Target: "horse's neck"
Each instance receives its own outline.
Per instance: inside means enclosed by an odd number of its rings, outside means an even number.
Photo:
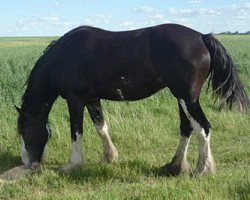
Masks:
[[[48,87],[44,87],[45,85],[37,83],[36,82],[36,86],[28,86],[26,91],[24,95],[22,106],[24,110],[25,111],[29,113],[39,114],[43,114],[47,117],[55,100],[57,96],[53,94],[53,93]]]

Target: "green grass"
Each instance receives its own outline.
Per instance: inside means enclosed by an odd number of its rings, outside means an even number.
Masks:
[[[177,103],[169,91],[166,89],[149,98],[141,101],[121,103],[108,101],[103,101],[106,119],[109,125],[110,133],[119,152],[119,162],[111,165],[99,162],[102,155],[102,144],[94,129],[89,116],[86,111],[84,126],[85,133],[83,146],[86,166],[69,174],[61,174],[58,169],[68,160],[70,147],[69,118],[66,103],[59,97],[50,114],[50,120],[53,132],[53,136],[50,142],[43,167],[41,171],[15,181],[0,183],[0,199],[144,199],[250,199],[250,116],[240,114],[236,110],[219,112],[212,104],[211,94],[202,93],[201,100],[202,106],[212,125],[212,134],[211,141],[212,149],[217,166],[217,173],[213,176],[190,178],[188,174],[177,177],[158,177],[154,170],[171,159],[175,151],[178,141],[179,124]],[[56,38],[0,38],[0,110],[1,114],[0,123],[0,173],[20,164],[20,140],[16,130],[17,115],[13,104],[19,105],[24,90],[23,86],[30,71],[38,57],[49,42]],[[233,57],[249,95],[250,93],[250,36],[218,36]],[[188,151],[188,159],[194,169],[197,158],[197,144],[194,136]]]

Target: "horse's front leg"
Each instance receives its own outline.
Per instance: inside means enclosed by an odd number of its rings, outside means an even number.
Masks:
[[[102,141],[103,145],[103,152],[104,150],[103,160],[109,163],[111,163],[118,160],[118,152],[114,144],[113,143],[108,131],[108,127],[106,122],[105,122],[103,113],[100,101],[100,99],[96,99],[89,102],[88,101],[87,107],[92,120],[97,131]]]
[[[83,112],[85,104],[81,98],[72,95],[68,96],[67,101],[70,116],[71,132],[71,148],[70,157],[68,163],[63,166],[62,169],[63,172],[69,172],[76,168],[77,167],[82,166],[84,162],[82,151],[82,143],[81,143],[83,132]]]

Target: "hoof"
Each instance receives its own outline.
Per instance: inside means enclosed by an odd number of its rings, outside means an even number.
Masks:
[[[70,163],[68,163],[63,166],[62,165],[61,172],[65,173],[69,173],[76,169],[81,167],[82,165],[83,167],[83,163],[74,164],[69,162]]]
[[[178,164],[170,162],[163,166],[159,169],[160,175],[173,176],[177,176],[183,173],[190,172],[190,166],[188,162],[184,163]]]
[[[214,165],[212,166],[208,166],[210,167],[205,166],[205,167],[201,169],[197,168],[192,172],[191,172],[190,176],[193,177],[195,177],[203,175],[211,175],[215,174],[215,167]]]
[[[118,161],[118,153],[117,149],[113,146],[111,150],[110,148],[110,151],[104,153],[103,159],[102,159],[104,162],[111,163]]]
[[[191,176],[209,175],[210,175],[214,174],[216,170],[215,166],[215,162],[214,162],[213,158],[209,158],[211,159],[207,159],[205,162],[201,162],[199,163],[198,161],[198,163],[195,170],[191,173]]]
[[[30,167],[31,170],[39,169],[41,166],[41,164],[37,162],[33,162]]]

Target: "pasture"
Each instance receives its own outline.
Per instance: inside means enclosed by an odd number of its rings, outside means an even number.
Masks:
[[[15,181],[0,182],[0,199],[179,199],[250,199],[250,114],[240,114],[236,109],[218,112],[218,103],[214,107],[211,92],[206,93],[206,85],[204,85],[201,97],[201,105],[212,126],[211,146],[216,164],[217,171],[216,175],[191,178],[188,174],[177,177],[166,177],[158,176],[155,169],[170,161],[175,151],[178,141],[179,126],[178,105],[169,90],[165,89],[145,100],[123,103],[107,101],[102,101],[105,117],[109,126],[111,136],[119,152],[119,162],[111,164],[101,163],[102,149],[101,141],[94,128],[87,111],[85,113],[83,150],[85,159],[85,167],[76,170],[69,174],[60,173],[59,168],[68,161],[70,146],[69,116],[66,103],[63,99],[59,98],[52,109],[50,116],[50,121],[52,132],[52,138],[49,144],[41,171]],[[0,173],[21,164],[20,151],[20,139],[17,133],[17,113],[13,104],[20,105],[25,82],[31,69],[45,47],[56,38],[45,37],[43,38],[0,38],[0,110],[1,114],[0,123]],[[237,68],[249,96],[250,94],[250,36],[239,36],[218,36],[219,40],[225,45],[235,61]],[[188,160],[194,169],[197,159],[197,143],[193,134],[188,152]]]

